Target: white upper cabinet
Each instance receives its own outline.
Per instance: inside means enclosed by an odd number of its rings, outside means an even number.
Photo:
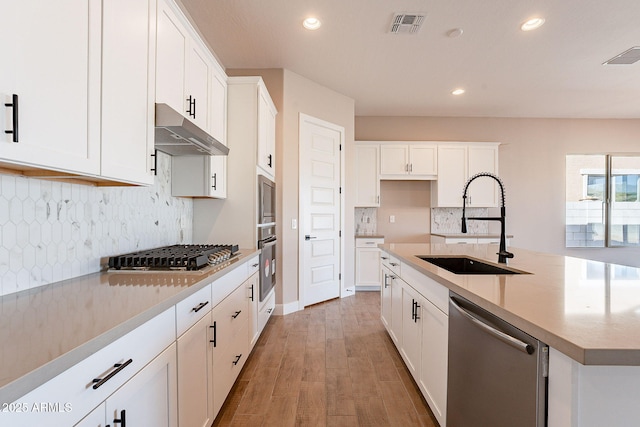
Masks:
[[[437,154],[437,145],[433,144],[398,142],[386,144],[380,144],[380,179],[389,179],[432,180],[436,179],[438,171]]]
[[[22,170],[26,175],[43,176],[81,175],[91,180],[141,184],[152,184],[153,122],[156,0],[116,0],[107,2],[68,0],[53,3],[30,0],[18,2],[0,0],[0,44],[4,63],[0,69],[0,97],[3,102],[0,126],[15,133],[2,133],[0,139],[0,162],[11,168]],[[4,106],[13,102],[14,94],[18,97],[18,106]],[[52,171],[43,174],[35,169]]]
[[[355,192],[356,196],[355,207],[378,207],[380,204],[380,183],[378,175],[379,165],[379,157],[380,147],[376,144],[357,144],[355,149],[356,187]]]
[[[226,156],[173,156],[171,160],[172,162],[172,178],[171,182],[172,188],[172,195],[176,197],[190,197],[227,198],[227,160]]]
[[[432,207],[462,207],[462,198],[465,183],[472,176],[480,172],[498,173],[498,143],[445,143],[438,146],[438,179],[432,186]],[[481,177],[476,180],[469,186],[467,194],[467,207],[496,207],[500,205],[498,186],[495,180],[491,178]]]
[[[156,0],[111,0],[103,4],[102,48],[102,77],[101,176],[135,183],[152,184],[154,179],[153,171],[154,133],[155,21]]]
[[[0,70],[0,128],[0,162],[17,165],[32,166],[80,174],[100,175],[100,53],[101,2],[94,0],[63,0],[54,2],[0,0],[0,51],[2,55]],[[4,103],[12,103],[14,93],[18,98],[18,107],[7,107]],[[13,114],[17,114],[17,129],[14,129]],[[17,131],[17,134],[6,134],[4,130]],[[12,141],[17,135],[17,142]]]
[[[258,85],[258,166],[269,176],[273,179],[275,176],[275,117],[277,112],[268,92],[262,83]]]
[[[223,143],[225,138],[226,118],[226,74],[206,47],[186,18],[171,0],[159,0],[157,15],[156,97],[156,102],[167,104]]]

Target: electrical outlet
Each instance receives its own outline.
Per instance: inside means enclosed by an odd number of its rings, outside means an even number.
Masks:
[[[395,215],[390,215],[389,218],[389,222],[391,223],[395,223]]]

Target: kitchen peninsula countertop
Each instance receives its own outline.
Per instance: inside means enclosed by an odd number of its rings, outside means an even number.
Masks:
[[[500,233],[433,233],[432,231],[431,236],[438,236],[448,238],[499,238],[501,237]],[[506,235],[506,238],[513,238],[513,235]]]
[[[181,272],[162,271],[158,272],[136,271],[100,272],[0,297],[0,379],[0,404],[10,403],[101,349],[225,274],[244,264],[243,262],[259,253],[256,249],[241,249],[238,255],[226,262],[197,271]]]
[[[640,269],[636,268],[571,257],[541,253],[510,247],[515,257],[509,260],[507,267],[532,274],[502,275],[457,275],[420,259],[416,255],[428,255],[447,256],[464,255],[497,265],[497,245],[425,244],[384,244],[379,246],[416,270],[533,336],[578,362],[585,365],[617,365],[640,366]]]

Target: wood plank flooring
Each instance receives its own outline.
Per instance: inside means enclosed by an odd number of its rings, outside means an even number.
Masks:
[[[328,301],[285,316],[272,316],[213,425],[218,426],[337,426],[341,427],[362,426],[437,427],[438,425],[406,368],[380,320],[380,296],[378,292],[357,292],[356,296]]]

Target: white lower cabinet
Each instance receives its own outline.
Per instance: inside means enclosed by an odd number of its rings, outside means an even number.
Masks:
[[[356,247],[355,251],[356,267],[356,290],[379,290],[381,285],[380,251],[377,245],[384,243],[384,239],[380,238],[356,238]]]
[[[83,427],[126,426],[126,422],[132,425],[162,427],[178,427],[175,382],[176,378],[176,357],[175,344],[172,344],[105,401],[78,423],[74,427]]]
[[[423,318],[422,337],[422,349],[421,366],[418,384],[433,413],[441,426],[445,426],[446,422],[447,377],[448,361],[448,316],[429,301],[425,301],[421,314]]]
[[[381,251],[383,283],[381,294],[381,319],[404,361],[441,427],[446,426],[447,364],[448,352],[448,289],[431,279],[423,275],[408,265],[402,263],[384,251]]]
[[[206,315],[181,336],[177,339],[178,369],[178,392],[179,426],[209,427],[213,422],[213,390],[212,375],[213,369],[211,336],[212,332],[211,310],[208,310]]]

